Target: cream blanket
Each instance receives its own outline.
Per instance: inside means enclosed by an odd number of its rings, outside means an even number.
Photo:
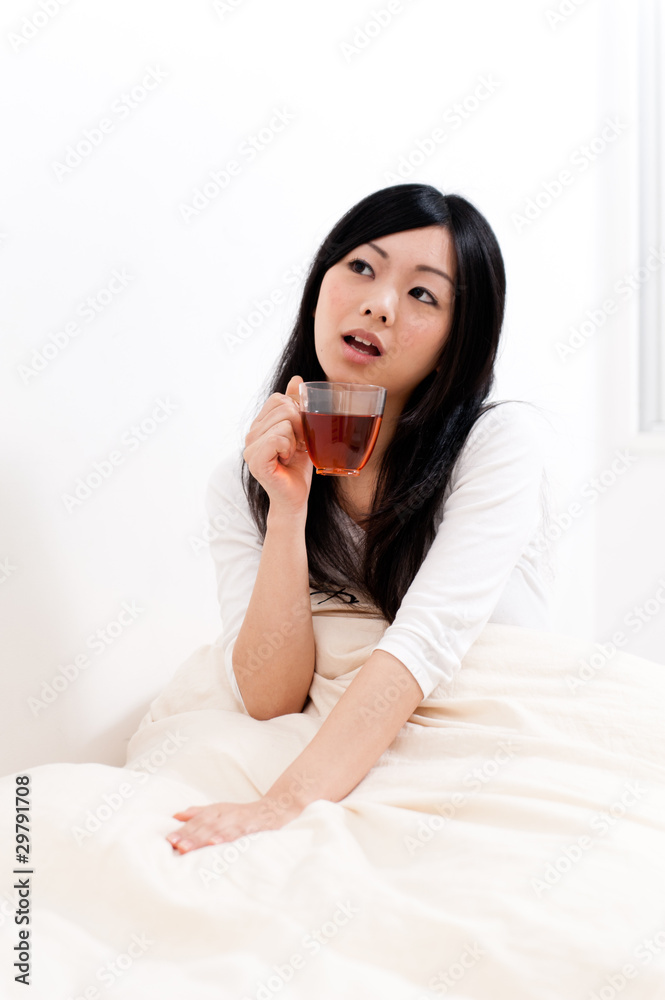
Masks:
[[[626,1000],[661,997],[665,978],[665,666],[618,651],[608,657],[580,638],[488,623],[466,656],[451,691],[425,699],[363,781],[340,803],[318,799],[288,826],[178,855],[164,837],[180,825],[171,814],[190,805],[219,801],[249,801],[264,793],[309,741],[381,637],[385,621],[347,612],[316,615],[317,668],[305,712],[260,722],[242,713],[225,679],[220,648],[209,644],[196,650],[154,702],[129,743],[125,768],[96,764],[48,764],[31,769],[30,991],[15,983],[18,936],[14,863],[15,775],[1,779],[1,996],[53,1000],[113,998],[120,1000],[268,1000],[275,996],[305,1000],[424,1000],[441,996],[490,1000],[606,1000],[625,991]]]

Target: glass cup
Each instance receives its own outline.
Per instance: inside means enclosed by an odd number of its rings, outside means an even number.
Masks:
[[[386,400],[386,389],[378,385],[320,381],[316,382],[303,382],[299,384],[300,409],[307,451],[318,474],[357,476],[370,457],[379,433]]]

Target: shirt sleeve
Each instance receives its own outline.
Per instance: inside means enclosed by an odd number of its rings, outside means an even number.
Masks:
[[[454,466],[449,484],[452,488],[443,506],[443,515],[432,544],[403,599],[393,622],[388,626],[375,648],[390,652],[404,664],[420,685],[425,700],[437,686],[450,684],[461,665],[461,661],[490,618],[514,568],[541,520],[541,483],[544,473],[542,432],[526,404],[509,401],[483,413],[476,422]]]
[[[223,649],[224,666],[232,689],[244,711],[249,714],[242,698],[232,665],[232,652],[249,604],[258,572],[262,550],[260,536],[250,514],[240,475],[241,455],[234,453],[225,458],[215,467],[208,481],[206,503],[209,524],[210,550],[214,562],[217,582],[217,592],[222,621],[222,632],[216,643]]]

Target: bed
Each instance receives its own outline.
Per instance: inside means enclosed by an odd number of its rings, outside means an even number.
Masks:
[[[19,900],[13,857],[16,774],[0,779],[3,856],[0,917],[2,997],[186,1000],[297,998],[508,1000],[607,1000],[625,991],[626,1000],[665,998],[665,665],[568,635],[488,622],[468,652],[450,690],[426,697],[366,777],[340,803],[317,799],[288,825],[179,855],[164,837],[180,825],[171,814],[186,807],[216,801],[249,801],[261,796],[307,744],[378,641],[386,622],[339,611],[315,615],[316,671],[304,712],[259,722],[243,712],[226,679],[220,647],[214,643],[196,649],[152,703],[128,744],[125,766],[52,763],[29,771],[31,834],[29,913],[30,993],[14,977],[20,926],[14,920]]]

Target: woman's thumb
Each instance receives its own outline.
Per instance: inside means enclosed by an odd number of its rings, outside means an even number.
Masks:
[[[304,381],[300,375],[293,375],[289,381],[286,388],[286,394],[292,398],[300,410],[300,396],[298,387],[300,383]]]
[[[298,410],[300,413],[300,399],[298,385],[304,381],[300,375],[293,375],[289,381],[286,388],[286,394],[292,399]],[[298,440],[297,446],[297,450],[302,452],[306,451],[306,445],[304,440]]]

